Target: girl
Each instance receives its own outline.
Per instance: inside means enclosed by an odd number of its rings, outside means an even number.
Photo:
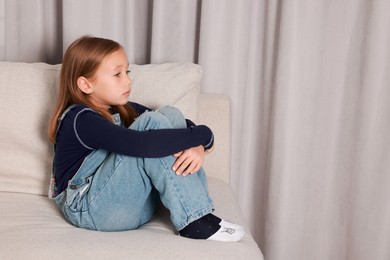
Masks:
[[[136,229],[150,220],[160,200],[169,211],[171,220],[180,235],[189,238],[225,241],[238,241],[245,235],[242,227],[219,218],[212,214],[213,209],[212,202],[208,194],[206,175],[201,167],[204,155],[213,149],[213,134],[208,127],[201,125],[197,126],[185,118],[176,108],[166,107],[153,111],[139,104],[127,102],[132,88],[128,69],[129,63],[124,49],[116,42],[106,39],[85,36],[80,38],[71,44],[65,53],[61,71],[59,97],[49,127],[49,139],[54,144],[55,152],[49,196],[54,199],[68,221],[75,226],[88,229],[104,231],[115,231]]]

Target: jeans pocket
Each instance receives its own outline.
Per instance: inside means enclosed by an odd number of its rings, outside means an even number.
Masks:
[[[73,180],[69,183],[67,189],[66,206],[70,209],[75,212],[86,211],[88,208],[87,198],[86,196],[89,190],[92,178],[92,176],[86,178]]]
[[[68,220],[74,225],[82,228],[95,229],[95,227],[89,213],[89,209],[88,196],[87,196],[91,183],[92,176],[81,180],[73,180],[70,182],[66,191],[67,194],[63,211]]]

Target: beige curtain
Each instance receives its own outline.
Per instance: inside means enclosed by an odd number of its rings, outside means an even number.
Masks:
[[[261,240],[267,259],[390,259],[390,75],[390,1],[280,1],[275,6],[276,26],[269,30],[276,33],[272,43],[273,55],[270,64],[272,72],[269,80],[272,104],[266,114],[270,114],[266,166],[261,170],[264,174],[265,204],[260,215],[265,214]]]
[[[243,212],[251,231],[267,259],[390,259],[390,50],[390,1],[384,0],[288,0],[132,0],[127,1],[115,0],[56,1],[34,0],[26,1],[0,0],[0,59],[12,61],[43,61],[51,63],[60,63],[63,49],[79,35],[88,34],[111,38],[123,43],[132,61],[139,64],[169,62],[197,62],[205,69],[202,91],[228,94],[232,103],[232,141],[231,184],[237,195]]]

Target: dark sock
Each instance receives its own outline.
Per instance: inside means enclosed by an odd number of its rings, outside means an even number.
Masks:
[[[179,231],[180,236],[197,239],[206,239],[208,238],[217,232],[221,227],[219,224],[222,220],[212,214],[207,214],[201,218],[192,222],[186,226],[186,227]]]
[[[210,214],[205,215],[204,217],[206,217],[207,221],[214,222],[212,223],[220,224],[222,220],[222,219],[210,213]]]

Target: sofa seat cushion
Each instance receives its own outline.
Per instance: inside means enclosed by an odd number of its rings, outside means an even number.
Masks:
[[[92,231],[76,228],[65,222],[60,212],[52,201],[45,196],[19,193],[0,192],[0,217],[1,221],[0,226],[2,253],[3,259],[20,259],[27,255],[34,259],[62,258],[75,257],[79,259],[106,259],[235,259],[262,259],[262,254],[250,234],[246,235],[242,241],[236,243],[186,239],[177,235],[169,220],[168,211],[160,210],[153,220],[137,230],[120,232],[102,232]],[[233,192],[227,184],[217,179],[209,178],[209,185],[216,209],[216,215],[229,219],[243,225],[243,219]]]

